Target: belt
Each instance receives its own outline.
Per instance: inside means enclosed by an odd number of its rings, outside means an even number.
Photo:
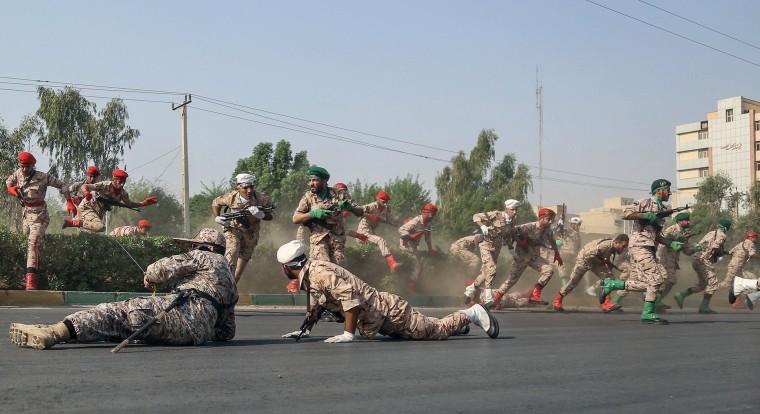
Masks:
[[[23,205],[25,207],[36,207],[43,206],[47,203],[44,200],[42,201],[28,202],[24,202]]]

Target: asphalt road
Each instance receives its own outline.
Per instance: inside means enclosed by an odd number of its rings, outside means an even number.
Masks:
[[[3,413],[227,412],[294,413],[324,412],[347,413],[470,413],[474,412],[597,413],[709,413],[760,412],[760,392],[756,381],[760,363],[760,312],[727,310],[717,315],[698,315],[694,310],[669,312],[670,326],[642,326],[637,310],[605,316],[592,308],[561,314],[534,309],[497,312],[502,336],[492,341],[476,326],[470,334],[443,341],[359,340],[349,344],[324,344],[322,339],[342,332],[342,324],[319,322],[312,337],[297,342],[279,336],[298,328],[303,318],[301,309],[258,309],[246,307],[237,310],[237,335],[234,341],[197,347],[170,347],[131,345],[118,354],[109,353],[114,344],[62,344],[46,351],[17,348],[7,339],[0,340],[0,406]],[[81,308],[0,307],[0,325],[7,327],[11,322],[52,323]],[[441,317],[453,309],[423,309],[423,313]]]

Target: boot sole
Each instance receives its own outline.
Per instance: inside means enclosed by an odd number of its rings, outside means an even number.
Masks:
[[[529,299],[529,303],[535,305],[547,305],[550,303],[543,301],[538,301],[531,299]]]
[[[10,339],[16,346],[23,347],[27,346],[39,350],[43,350],[47,348],[44,342],[40,337],[35,334],[31,334],[22,327],[27,325],[14,323],[10,325],[9,332]]]
[[[752,301],[751,301],[748,296],[746,299],[746,305],[749,310],[753,310],[754,309],[754,305]]]
[[[486,332],[488,336],[492,339],[494,339],[498,337],[499,333],[499,324],[497,320],[493,316],[487,308],[486,312],[488,315],[490,323],[490,329]]]

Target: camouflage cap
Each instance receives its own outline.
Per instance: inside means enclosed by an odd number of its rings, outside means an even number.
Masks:
[[[173,240],[179,247],[188,249],[192,248],[192,245],[199,243],[216,245],[223,248],[226,248],[226,241],[222,233],[214,229],[206,228],[202,228],[193,239],[181,238],[173,238]]]

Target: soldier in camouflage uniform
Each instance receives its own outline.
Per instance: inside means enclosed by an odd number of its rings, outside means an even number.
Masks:
[[[326,343],[339,343],[352,342],[357,329],[362,336],[372,340],[377,334],[408,339],[423,340],[442,340],[460,332],[471,323],[483,328],[490,338],[496,338],[499,332],[498,323],[481,304],[456,312],[441,319],[425,316],[410,306],[408,302],[396,295],[385,292],[379,292],[345,269],[332,263],[319,260],[309,260],[304,253],[303,245],[295,240],[280,247],[277,253],[277,260],[283,264],[283,270],[288,278],[298,280],[298,286],[310,295],[314,304],[320,305],[330,312],[343,314],[345,319],[344,326],[344,333],[325,339]],[[296,337],[302,334],[300,330],[283,335],[283,337]],[[306,337],[311,333],[307,331],[302,337]]]
[[[656,244],[665,244],[676,250],[682,250],[684,243],[677,241],[671,241],[663,237],[660,232],[665,221],[656,214],[668,210],[664,203],[669,200],[671,193],[669,180],[659,179],[653,182],[651,186],[651,197],[641,199],[638,204],[625,209],[623,213],[623,220],[634,220],[634,231],[630,241],[629,252],[632,270],[632,276],[627,280],[604,279],[600,295],[600,303],[604,303],[611,292],[615,290],[638,291],[645,291],[645,303],[641,318],[642,323],[665,325],[669,322],[659,317],[655,310],[655,301],[658,293],[665,279],[665,275],[656,259]]]
[[[413,267],[407,287],[409,295],[417,295],[416,286],[421,270],[421,265],[418,248],[420,239],[424,237],[428,249],[426,253],[430,256],[438,255],[431,242],[431,233],[433,229],[432,222],[439,209],[434,204],[428,203],[423,207],[421,215],[415,217],[408,220],[399,228],[400,242],[399,246],[401,250],[407,252],[411,256]]]
[[[677,282],[677,270],[679,270],[679,260],[681,252],[690,256],[700,249],[699,245],[695,248],[690,244],[688,239],[693,235],[687,231],[690,225],[690,214],[687,212],[679,212],[675,218],[676,224],[670,226],[663,231],[663,236],[667,239],[681,241],[684,243],[682,250],[678,251],[672,249],[668,246],[660,244],[657,248],[657,259],[666,277],[658,294],[655,304],[655,309],[668,309],[671,307],[662,302],[662,298],[666,297],[672,288]]]
[[[120,203],[130,208],[134,208],[156,204],[158,200],[157,196],[152,196],[145,199],[141,202],[135,202],[131,200],[127,191],[124,187],[128,174],[124,171],[116,168],[112,173],[112,180],[98,182],[94,184],[83,184],[81,187],[84,197],[79,207],[79,211],[76,219],[64,219],[63,228],[73,227],[83,229],[94,233],[106,231],[103,221],[106,212],[111,210],[112,206],[97,200],[99,197]]]
[[[726,239],[726,234],[731,226],[731,221],[726,219],[721,219],[717,229],[708,233],[702,238],[698,244],[700,252],[692,256],[692,266],[698,277],[698,284],[675,294],[674,297],[679,307],[683,310],[683,303],[686,297],[698,292],[705,291],[703,299],[697,311],[702,314],[713,314],[718,313],[709,307],[710,300],[718,287],[718,281],[715,272],[714,263],[726,252],[722,249]]]
[[[259,241],[261,221],[270,221],[274,219],[273,207],[267,195],[254,189],[255,179],[253,175],[243,173],[236,176],[236,189],[228,192],[214,199],[211,206],[212,211],[215,217],[215,222],[222,225],[227,248],[225,254],[236,282],[238,283]],[[231,212],[245,212],[244,217],[230,220],[221,216],[223,207]]]
[[[118,237],[134,235],[148,235],[152,227],[152,223],[147,220],[139,220],[137,226],[123,226],[115,228],[108,235]]]
[[[727,288],[731,286],[734,277],[742,275],[743,270],[745,266],[751,258],[758,258],[756,245],[758,233],[749,230],[744,236],[744,240],[735,246],[728,252],[731,257],[727,267],[727,277],[718,285],[718,289]]]
[[[389,267],[391,272],[395,272],[396,268],[402,264],[397,262],[392,255],[384,239],[375,234],[375,230],[380,223],[384,223],[397,226],[399,219],[392,214],[388,205],[390,201],[390,197],[388,193],[384,191],[379,191],[376,196],[376,201],[362,206],[364,213],[359,222],[357,232],[366,236],[368,241],[378,246]]]
[[[357,216],[362,216],[363,210],[355,201],[349,198],[341,198],[337,191],[327,184],[330,177],[329,173],[323,167],[311,166],[308,171],[309,185],[310,189],[303,196],[292,218],[294,224],[304,225],[310,229],[310,254],[314,259],[329,261],[341,265],[345,264],[345,246],[346,238],[345,221],[341,211],[347,211]]]
[[[494,297],[497,309],[500,309],[501,298],[519,279],[527,267],[531,267],[540,273],[540,277],[534,287],[533,292],[529,300],[533,304],[547,304],[540,296],[541,292],[553,275],[552,265],[540,255],[540,249],[544,247],[552,248],[554,252],[554,260],[560,265],[564,265],[557,247],[551,226],[556,214],[553,210],[546,208],[539,209],[539,221],[516,226],[514,230],[514,237],[518,246],[516,250],[517,257],[514,261],[507,279],[499,288]]]
[[[145,271],[144,284],[149,288],[170,280],[176,280],[177,284],[172,294],[161,296],[139,297],[120,302],[106,303],[69,315],[61,322],[51,325],[29,325],[14,323],[10,325],[10,339],[14,344],[42,350],[63,342],[89,343],[103,341],[117,342],[126,339],[172,303],[181,291],[190,293],[189,297],[172,309],[161,319],[146,330],[138,339],[148,344],[189,345],[201,345],[208,341],[225,341],[233,339],[235,332],[234,304],[239,300],[235,282],[223,253],[225,240],[217,230],[203,229],[192,239],[174,239],[180,246],[193,249],[185,253],[161,259],[150,265]]]
[[[602,280],[607,277],[612,278],[611,268],[617,254],[622,254],[627,248],[629,240],[628,236],[624,234],[620,234],[614,240],[609,238],[595,240],[586,244],[579,252],[576,258],[574,267],[568,283],[562,286],[555,299],[552,304],[552,308],[556,311],[564,311],[562,302],[564,297],[574,290],[583,277],[589,270]],[[607,300],[602,306],[603,310],[614,307],[607,296]]]
[[[78,206],[84,198],[84,194],[81,188],[83,184],[95,184],[100,176],[101,174],[99,170],[96,166],[89,166],[84,179],[76,182],[69,187],[70,194],[71,194],[73,203]]]
[[[744,293],[747,293],[746,302],[747,307],[751,310],[754,308],[754,302],[760,299],[760,280],[756,278],[754,274],[747,272],[743,272],[741,276],[736,275],[732,281],[732,283],[729,287],[728,298],[730,304],[735,304],[739,296]]]
[[[483,240],[483,235],[479,233],[466,236],[459,239],[452,244],[450,248],[450,254],[454,257],[464,262],[467,267],[468,275],[473,274],[480,268],[480,260],[474,252],[474,250],[478,248],[478,244]]]
[[[48,174],[35,170],[36,160],[32,154],[27,152],[21,152],[18,157],[20,167],[6,180],[7,191],[12,195],[20,199],[23,210],[23,232],[28,235],[25,283],[27,290],[36,290],[36,274],[39,263],[39,246],[50,221],[45,200],[46,192],[48,187],[58,188],[66,200],[67,204],[67,213],[72,216],[77,215],[77,210],[66,186],[62,181]]]
[[[484,288],[485,306],[490,306],[497,301],[493,298],[492,283],[496,274],[498,257],[501,251],[502,246],[507,246],[511,255],[517,257],[512,246],[516,215],[521,203],[513,199],[505,200],[505,207],[503,211],[498,210],[482,213],[476,213],[473,217],[473,221],[480,229],[483,239],[479,246],[482,262],[481,272],[473,284],[467,286],[464,293],[469,299],[469,305],[478,302],[480,295],[477,291]]]

